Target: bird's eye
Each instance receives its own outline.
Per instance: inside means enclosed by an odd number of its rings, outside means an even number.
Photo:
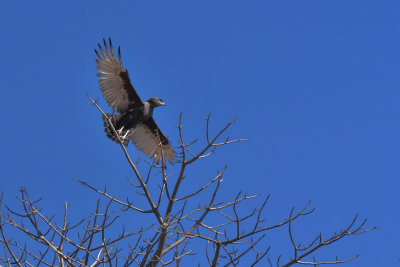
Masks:
[[[158,101],[163,102],[161,98],[158,99],[160,100]]]

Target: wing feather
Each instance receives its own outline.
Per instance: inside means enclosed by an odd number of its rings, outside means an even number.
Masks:
[[[116,57],[112,46],[111,39],[109,39],[109,47],[103,38],[104,46],[104,50],[98,43],[100,54],[96,49],[95,52],[98,57],[96,60],[98,72],[97,76],[101,79],[99,81],[100,89],[109,106],[121,113],[127,112],[130,107],[142,105],[143,103],[130,81],[128,71],[123,68],[120,53],[120,49],[118,49],[118,53],[119,61]]]
[[[167,159],[172,164],[175,157],[175,153],[168,141],[168,140],[157,126],[153,119],[150,119],[141,123],[136,126],[134,132],[130,136],[133,144],[141,151],[149,157],[152,158],[155,156],[156,163],[158,164],[163,155],[165,159]],[[157,127],[154,131],[154,124]]]

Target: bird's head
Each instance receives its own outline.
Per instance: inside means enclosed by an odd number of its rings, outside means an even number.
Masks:
[[[156,107],[160,106],[164,106],[165,104],[160,98],[156,97],[153,97],[148,100],[147,101],[153,108]]]

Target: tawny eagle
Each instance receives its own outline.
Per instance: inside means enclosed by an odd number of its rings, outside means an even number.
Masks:
[[[134,88],[130,80],[128,72],[122,65],[120,49],[118,47],[118,60],[115,54],[112,45],[111,39],[109,39],[109,46],[103,38],[104,48],[98,43],[100,54],[95,48],[95,52],[98,57],[96,60],[99,80],[100,89],[106,101],[117,113],[110,114],[106,114],[115,128],[118,132],[121,140],[126,147],[130,139],[138,149],[151,158],[155,157],[157,165],[163,155],[164,159],[168,159],[171,164],[176,155],[167,138],[159,128],[153,118],[153,109],[156,107],[166,105],[159,97],[153,97],[144,102],[141,99]],[[107,119],[103,115],[105,130],[107,137],[116,142],[119,142]]]

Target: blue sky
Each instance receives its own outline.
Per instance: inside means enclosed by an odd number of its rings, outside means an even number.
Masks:
[[[43,198],[43,208],[51,213],[62,209],[64,201],[69,201],[73,215],[78,216],[93,209],[96,196],[71,179],[80,178],[100,187],[108,185],[114,193],[127,191],[125,177],[132,174],[118,147],[105,138],[99,113],[88,103],[85,93],[100,98],[93,50],[102,38],[111,36],[115,46],[120,45],[124,64],[129,71],[134,85],[143,99],[160,96],[168,105],[155,111],[156,120],[174,144],[178,141],[176,125],[182,111],[187,139],[204,136],[204,119],[209,112],[213,114],[213,127],[221,127],[229,120],[239,118],[229,133],[233,137],[250,138],[249,142],[236,144],[219,151],[214,157],[190,173],[190,180],[205,181],[228,163],[222,197],[230,198],[239,190],[251,193],[272,194],[266,218],[276,220],[287,215],[293,205],[300,207],[310,200],[317,210],[299,225],[301,241],[305,241],[321,231],[328,234],[347,224],[356,213],[368,220],[368,226],[378,225],[379,229],[363,236],[348,239],[320,252],[321,259],[332,260],[336,255],[343,258],[359,253],[361,257],[345,266],[392,266],[399,263],[399,173],[399,137],[400,3],[395,1],[199,1],[54,1],[3,2],[0,12],[1,38],[0,61],[2,131],[0,160],[2,177],[0,187],[5,194],[5,201],[13,207],[19,187],[24,186],[35,196]],[[271,236],[272,255],[291,253],[291,245]],[[130,152],[137,158],[139,152],[129,145]],[[100,104],[107,110],[105,101],[100,99]],[[289,237],[282,230],[283,239]]]

